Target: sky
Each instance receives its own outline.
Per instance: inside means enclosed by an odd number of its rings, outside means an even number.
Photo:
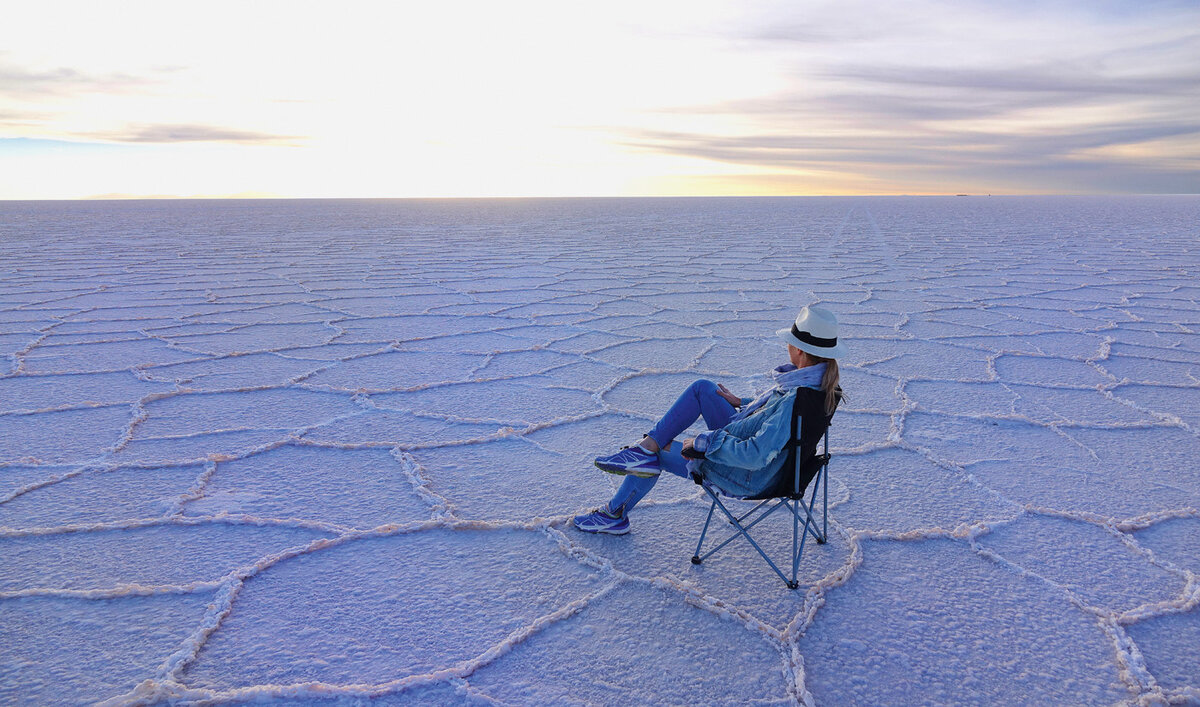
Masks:
[[[785,2],[708,1],[502,2],[61,2],[6,3],[0,30],[0,199],[160,197],[410,197],[1022,193],[1200,193],[1200,2],[1025,1]]]

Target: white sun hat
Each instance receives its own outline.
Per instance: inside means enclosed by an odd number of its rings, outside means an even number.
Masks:
[[[838,341],[838,323],[835,315],[828,310],[818,307],[805,307],[800,312],[791,327],[778,330],[776,333],[779,338],[797,348],[810,354],[825,358],[843,358],[847,353],[846,347]]]

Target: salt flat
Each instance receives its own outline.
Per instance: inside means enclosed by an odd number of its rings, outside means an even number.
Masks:
[[[1200,580],[1200,197],[866,198],[0,203],[0,703],[557,704],[1151,704],[1200,702]],[[785,354],[772,333],[813,302],[837,312],[850,353],[842,369],[848,400],[831,427],[831,543],[807,549],[798,590],[790,591],[745,547],[734,546],[698,567],[688,562],[708,507],[695,485],[665,478],[631,516],[633,533],[620,537],[582,535],[568,518],[605,501],[619,480],[592,468],[590,459],[636,439],[690,381],[705,376],[749,396]],[[786,522],[763,533],[782,548]]]

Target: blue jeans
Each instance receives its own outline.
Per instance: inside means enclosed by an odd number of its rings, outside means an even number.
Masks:
[[[718,393],[717,385],[711,381],[702,379],[692,383],[679,397],[647,435],[659,445],[658,459],[661,469],[687,479],[686,459],[681,455],[678,445],[668,452],[665,448],[681,433],[702,417],[708,429],[719,429],[728,424],[737,409]],[[623,515],[633,508],[657,482],[658,476],[644,478],[628,475],[608,504],[609,511],[616,515]]]

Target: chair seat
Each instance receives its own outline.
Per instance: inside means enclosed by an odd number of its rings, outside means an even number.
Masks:
[[[722,496],[742,500],[764,500],[777,498],[796,499],[802,499],[807,488],[812,479],[821,468],[826,465],[832,456],[827,453],[815,455],[807,461],[800,470],[801,480],[798,493],[796,489],[795,480],[785,473],[767,492],[746,496],[730,493],[715,483],[706,479],[700,471],[691,472],[691,478],[695,484],[712,488]]]

